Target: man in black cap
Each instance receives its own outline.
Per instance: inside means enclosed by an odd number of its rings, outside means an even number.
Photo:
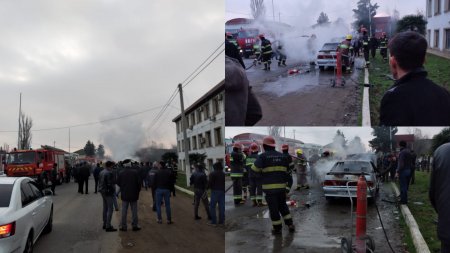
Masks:
[[[101,193],[103,201],[103,228],[107,232],[111,232],[118,231],[111,224],[112,215],[113,211],[113,199],[115,192],[114,178],[112,172],[112,167],[114,163],[108,160],[105,165],[106,166],[99,174],[99,180],[98,191]]]
[[[119,174],[117,184],[120,187],[122,203],[122,210],[120,231],[127,231],[127,216],[128,206],[132,207],[131,208],[132,214],[132,226],[133,231],[138,231],[141,229],[138,225],[138,209],[137,202],[139,198],[139,194],[141,189],[141,184],[142,182],[137,168],[132,167],[130,158],[123,161],[124,170]]]
[[[398,166],[396,172],[396,177],[399,178],[400,186],[400,204],[407,204],[408,196],[407,198],[407,193],[409,188],[409,184],[411,176],[412,166],[412,158],[411,151],[406,147],[407,145],[405,141],[399,141],[400,151],[398,159]]]
[[[201,201],[203,204],[208,217],[208,220],[211,220],[211,215],[209,210],[209,206],[208,195],[206,191],[207,185],[207,177],[204,171],[204,165],[202,164],[198,164],[197,163],[195,172],[191,175],[190,180],[190,185],[194,185],[194,220],[198,220],[202,218],[198,215],[198,209]]]
[[[88,182],[91,171],[91,167],[90,166],[87,162],[83,162],[83,163],[79,169],[79,193],[83,194],[83,185],[85,185],[85,194],[88,194]]]

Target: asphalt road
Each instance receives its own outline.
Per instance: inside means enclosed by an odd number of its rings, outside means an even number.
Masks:
[[[53,231],[49,234],[43,236],[35,243],[35,252],[40,253],[56,252],[60,253],[98,253],[103,252],[107,253],[148,252],[168,253],[179,252],[196,253],[216,251],[225,252],[224,237],[225,231],[223,227],[212,227],[207,225],[207,215],[201,205],[198,214],[204,218],[198,221],[194,220],[192,197],[188,195],[178,192],[176,197],[171,197],[172,219],[175,224],[156,224],[156,212],[152,212],[151,191],[142,189],[138,203],[139,224],[143,230],[135,232],[131,230],[131,210],[128,211],[128,231],[124,232],[120,231],[107,233],[102,230],[102,204],[101,195],[93,193],[94,180],[91,178],[89,187],[90,191],[87,195],[77,193],[78,185],[74,182],[57,186],[56,191],[57,195],[53,197],[54,203],[54,212]],[[113,214],[112,225],[117,228],[119,224],[120,211]],[[163,221],[166,221],[165,211],[163,206]],[[121,209],[121,203],[119,199],[119,209]]]
[[[288,67],[278,67],[276,63],[272,63],[271,71],[267,71],[261,70],[261,65],[254,66],[246,71],[250,84],[262,107],[263,118],[256,124],[262,126],[272,125],[295,126],[319,126],[342,125],[354,126],[359,124],[358,117],[361,110],[361,102],[360,87],[357,83],[360,72],[358,69],[362,63],[361,59],[357,59],[352,74],[343,74],[343,78],[346,82],[344,87],[331,88],[331,80],[334,79],[334,71],[330,69],[324,71],[320,71],[316,68],[308,63],[293,63],[288,61]],[[299,69],[300,73],[291,75],[287,73],[293,69]],[[245,61],[246,66],[251,66],[252,60],[247,58]]]
[[[329,202],[324,198],[320,183],[315,183],[309,190],[291,191],[291,199],[297,200],[297,206],[290,207],[296,229],[295,233],[289,233],[285,227],[282,236],[272,236],[271,231],[271,223],[267,207],[252,207],[249,200],[244,206],[234,207],[231,197],[232,191],[227,192],[227,214],[227,226],[225,238],[226,252],[243,252],[247,253],[272,252],[302,252],[315,253],[325,252],[334,253],[341,252],[340,246],[341,238],[350,236],[352,225],[350,213],[350,201],[345,199]],[[394,199],[393,191],[387,183],[380,188],[380,195],[376,201],[387,233],[395,252],[405,252],[402,243],[402,234],[399,225],[400,212],[395,205],[381,200],[386,199]],[[387,243],[377,215],[375,204],[368,204],[367,233],[374,239],[376,252],[391,252]],[[309,199],[313,203],[308,209],[305,204]],[[225,184],[230,185],[230,180]],[[294,175],[294,186],[296,180]]]

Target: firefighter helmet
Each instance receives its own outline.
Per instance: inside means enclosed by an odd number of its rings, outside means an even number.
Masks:
[[[242,149],[242,148],[241,144],[237,143],[234,143],[233,146],[233,148]]]
[[[283,144],[282,147],[283,152],[284,151],[289,150],[289,145],[287,144]]]
[[[382,32],[382,36],[386,36],[386,32]]]
[[[297,155],[302,155],[303,154],[303,150],[300,148],[296,150]]]
[[[259,34],[258,37],[260,38],[264,38],[265,37],[264,34]]]
[[[351,40],[352,38],[352,34],[351,36],[350,34],[346,36],[346,40]]]
[[[361,32],[367,32],[367,29],[363,27],[361,28]]]
[[[263,140],[263,144],[269,146],[274,147],[276,146],[275,139],[271,136],[266,136]]]
[[[258,146],[256,143],[252,143],[250,146],[250,150],[251,152],[255,152],[259,151],[259,147]]]

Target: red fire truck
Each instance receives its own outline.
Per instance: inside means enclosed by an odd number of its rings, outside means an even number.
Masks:
[[[60,149],[45,145],[39,149],[33,150],[15,150],[7,154],[6,171],[7,176],[14,177],[19,177],[23,176],[30,177],[36,177],[44,175],[42,178],[45,183],[49,182],[51,171],[54,163],[57,163],[57,182],[61,184],[66,175],[66,165],[64,157],[65,151]]]

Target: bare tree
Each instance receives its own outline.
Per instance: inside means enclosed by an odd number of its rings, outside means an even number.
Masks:
[[[264,17],[266,9],[265,10],[264,0],[251,0],[251,4],[250,5],[252,13],[252,15],[254,18],[255,19],[259,19]]]
[[[19,141],[19,149],[28,149],[31,147],[31,143],[32,137],[31,129],[33,125],[32,119],[24,114],[21,114],[20,117]]]
[[[282,127],[276,126],[271,126],[273,127],[268,127],[268,131],[269,135],[274,136],[272,137],[277,138],[281,137],[281,133]]]

